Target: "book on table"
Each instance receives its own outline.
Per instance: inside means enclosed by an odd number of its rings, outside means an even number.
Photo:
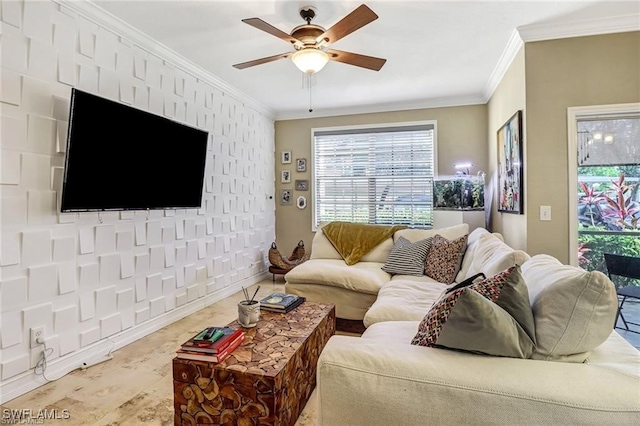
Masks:
[[[272,293],[272,294],[260,300],[260,309],[275,312],[288,312],[303,303],[307,299],[304,297],[290,294],[280,293]]]
[[[211,354],[216,354],[223,351],[240,335],[244,335],[244,331],[241,329],[236,329],[228,327],[208,327],[181,345],[181,349],[193,352],[197,352]]]
[[[230,356],[233,351],[239,346],[240,346],[245,339],[245,334],[241,333],[234,338],[226,348],[217,353],[208,353],[193,351],[191,350],[179,349],[176,353],[177,358],[183,359],[216,363],[220,363]]]

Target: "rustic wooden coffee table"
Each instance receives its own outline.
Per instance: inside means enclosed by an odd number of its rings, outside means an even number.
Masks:
[[[285,314],[262,311],[260,320],[255,328],[245,329],[245,341],[226,360],[219,364],[179,359],[173,359],[174,406],[175,410],[174,420],[176,425],[216,424],[261,425],[293,425],[306,404],[316,384],[316,371],[319,355],[330,337],[335,334],[335,308],[333,304],[306,302],[290,312]],[[239,324],[235,321],[226,326],[240,328]]]

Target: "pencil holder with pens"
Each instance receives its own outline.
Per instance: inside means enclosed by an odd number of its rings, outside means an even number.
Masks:
[[[260,317],[260,305],[259,301],[255,300],[243,300],[238,303],[238,321],[241,326],[246,328],[250,328],[255,327]]]

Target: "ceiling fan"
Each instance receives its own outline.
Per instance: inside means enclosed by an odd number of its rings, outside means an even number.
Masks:
[[[369,69],[379,71],[385,63],[385,59],[332,49],[326,47],[377,19],[378,17],[370,8],[363,4],[327,30],[319,25],[311,24],[312,19],[316,16],[316,9],[310,6],[303,7],[300,11],[300,15],[307,23],[296,27],[288,34],[258,18],[243,19],[242,21],[256,28],[266,32],[292,44],[296,52],[284,53],[233,65],[236,69],[243,69],[275,61],[280,59],[291,58],[295,65],[302,71],[308,74],[319,72],[329,60]]]

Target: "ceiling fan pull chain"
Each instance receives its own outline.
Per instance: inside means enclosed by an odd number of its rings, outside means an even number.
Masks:
[[[308,76],[309,95],[309,111],[310,113],[313,112],[312,103],[312,81],[311,81],[313,74],[307,74]]]

